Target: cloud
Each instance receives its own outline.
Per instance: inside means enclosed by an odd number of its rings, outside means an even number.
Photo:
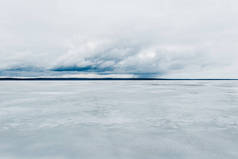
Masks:
[[[0,76],[10,76],[19,75],[23,76],[56,75],[95,73],[96,74],[125,74],[143,77],[198,78],[238,78],[238,73],[236,61],[238,54],[237,37],[238,33],[237,29],[238,25],[236,18],[238,12],[235,7],[238,3],[234,0],[209,0],[195,1],[183,0],[179,1],[173,0],[151,0],[147,1],[143,0],[139,1],[131,0],[113,1],[105,0],[99,1],[91,0],[87,1],[75,0],[53,0],[49,2],[45,0],[34,2],[27,0],[20,1],[14,0],[2,0],[0,6]]]

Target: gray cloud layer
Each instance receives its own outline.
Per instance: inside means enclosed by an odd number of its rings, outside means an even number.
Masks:
[[[152,76],[181,78],[238,78],[237,52],[238,48],[237,42],[238,32],[237,8],[238,2],[235,0],[202,0],[198,1],[182,0],[126,0],[117,1],[113,0],[103,0],[99,1],[93,0],[84,1],[78,0],[53,0],[49,1],[45,0],[38,1],[26,0],[0,0],[0,75],[5,75],[14,76],[14,72],[29,72],[28,75],[35,72],[54,72],[58,75],[61,72],[85,72],[103,74],[130,74],[140,76]],[[7,71],[12,73],[3,73]]]

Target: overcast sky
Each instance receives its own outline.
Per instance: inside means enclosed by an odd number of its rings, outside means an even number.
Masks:
[[[67,75],[73,72],[79,74],[126,74],[134,76],[182,78],[238,78],[238,0],[138,0],[45,0],[0,0],[0,76],[14,76],[14,73],[20,71],[33,73],[38,71],[48,73],[57,72],[57,75],[62,73]]]

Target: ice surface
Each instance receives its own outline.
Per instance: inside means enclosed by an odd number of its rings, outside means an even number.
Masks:
[[[31,81],[0,81],[0,158],[3,159],[238,159],[238,81]]]

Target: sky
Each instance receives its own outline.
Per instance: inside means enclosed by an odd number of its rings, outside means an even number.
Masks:
[[[0,77],[105,77],[151,77],[174,78],[238,78],[238,9],[238,0],[139,0],[66,0],[0,0]]]

